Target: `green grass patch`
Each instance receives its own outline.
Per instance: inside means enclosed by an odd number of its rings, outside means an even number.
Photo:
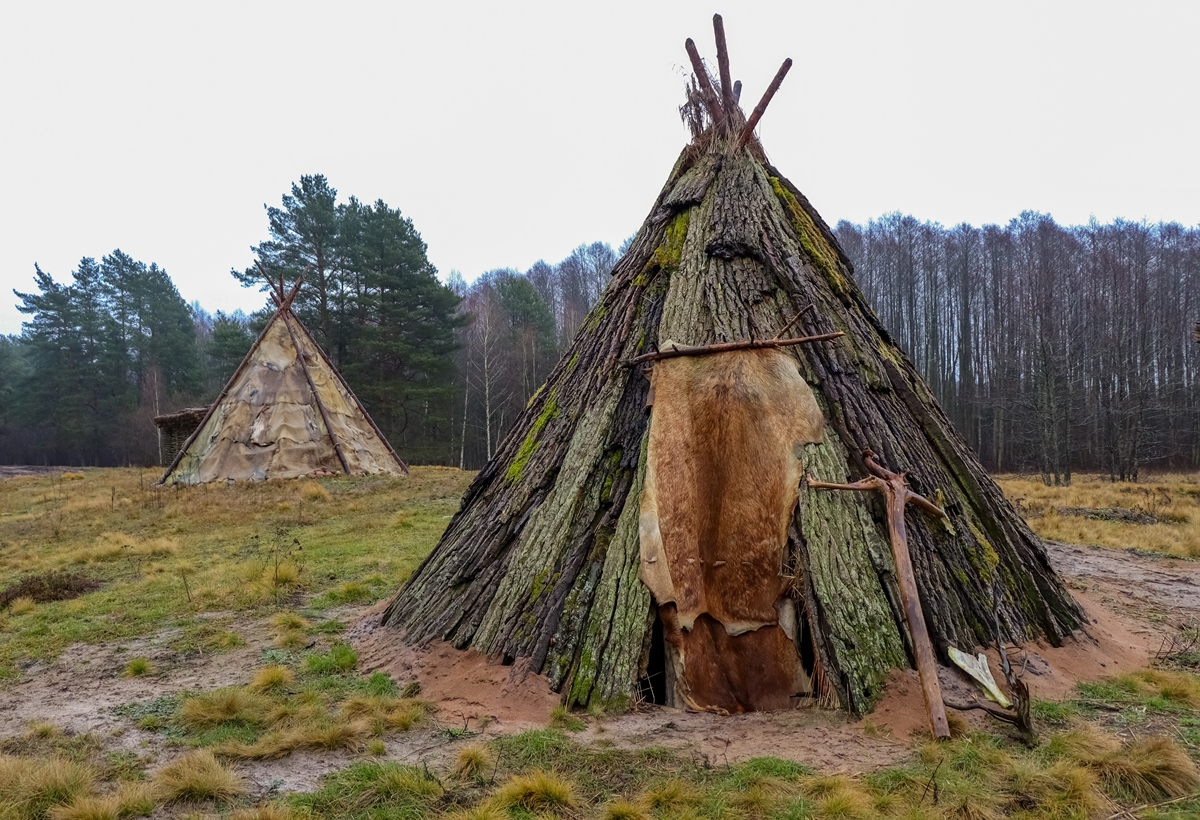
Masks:
[[[436,809],[442,805],[445,792],[439,782],[424,770],[389,762],[364,761],[356,763],[326,778],[320,790],[307,794],[291,795],[288,800],[288,805],[324,817],[336,817],[348,820],[421,820],[437,813]]]
[[[144,636],[174,624],[184,631],[170,646],[180,653],[220,651],[240,645],[226,623],[277,611],[281,596],[270,572],[278,545],[299,541],[303,548],[287,559],[299,569],[295,582],[286,586],[285,597],[332,590],[325,604],[371,601],[392,591],[434,546],[473,474],[450,468],[415,467],[408,477],[348,477],[320,482],[330,500],[303,503],[303,519],[297,514],[301,483],[282,481],[212,485],[156,491],[149,488],[159,473],[135,468],[90,470],[87,481],[63,482],[49,475],[6,479],[0,498],[0,589],[10,589],[30,578],[85,576],[96,585],[68,600],[48,600],[10,620],[0,636],[0,680],[16,679],[20,662],[53,659],[70,643],[102,644]],[[391,523],[397,509],[405,510],[404,527]],[[233,612],[228,621],[212,620],[211,613]]]
[[[305,658],[305,670],[307,674],[322,676],[334,675],[349,672],[355,669],[358,657],[356,652],[347,644],[334,644],[327,653],[319,653],[310,655]]]

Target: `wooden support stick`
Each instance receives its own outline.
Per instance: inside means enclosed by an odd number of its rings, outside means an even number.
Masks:
[[[685,47],[692,65],[695,78],[700,88],[704,102],[714,123],[718,123],[724,121],[724,113],[713,88],[708,74],[699,55],[693,40],[689,37],[685,42]]]
[[[749,118],[741,133],[737,143],[737,148],[743,146],[751,137],[756,126],[774,95],[778,90],[784,78],[792,66],[792,58],[787,58],[783,63]]]
[[[713,21],[723,108],[726,119],[726,127],[731,129],[734,108],[733,89],[726,41],[722,18],[720,14],[714,14]]]
[[[308,384],[325,426],[326,432],[346,475],[351,475],[351,470],[331,423],[329,414],[308,369],[298,337],[289,320],[290,310],[282,310],[278,312],[279,318],[283,321],[295,348],[298,362]]]
[[[627,364],[634,365],[645,362],[687,356],[699,356],[731,351],[749,349],[777,348],[815,342],[831,340],[844,336],[844,332],[839,331],[820,335],[788,339],[754,340],[720,343],[708,345],[683,347],[673,345],[667,349],[641,355],[629,360]]]
[[[950,738],[950,732],[937,674],[937,665],[921,606],[908,548],[904,515],[905,507],[910,501],[934,517],[946,518],[946,513],[939,507],[920,495],[908,489],[904,473],[894,473],[884,468],[875,461],[874,453],[868,450],[863,453],[866,464],[872,475],[852,484],[838,484],[819,481],[809,476],[807,480],[810,487],[818,489],[849,490],[863,491],[876,490],[884,495],[887,510],[889,537],[896,569],[902,604],[914,647],[919,675],[926,706],[934,736],[939,739]]]
[[[810,303],[809,305],[799,311],[776,335],[774,339],[778,340],[801,318],[809,311],[815,307],[815,303]]]

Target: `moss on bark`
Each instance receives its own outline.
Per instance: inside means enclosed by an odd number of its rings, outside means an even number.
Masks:
[[[637,519],[644,466],[648,381],[640,370],[619,364],[669,339],[686,345],[769,337],[812,302],[793,330],[800,336],[844,331],[843,340],[791,348],[800,372],[813,388],[829,422],[825,440],[803,454],[811,470],[827,481],[853,480],[866,474],[860,453],[870,447],[891,470],[908,471],[915,491],[943,500],[949,527],[909,512],[909,545],[928,628],[943,661],[947,644],[968,648],[993,640],[996,617],[1004,640],[1043,637],[1055,644],[1079,623],[1079,610],[1050,566],[1043,546],[1005,500],[857,290],[852,269],[831,232],[802,194],[765,161],[756,143],[733,152],[718,138],[705,137],[685,150],[586,325],[470,489],[440,543],[390,604],[383,618],[409,643],[443,639],[508,660],[523,658],[573,705],[621,703],[635,693],[653,623],[650,595],[638,579]],[[806,494],[797,510],[785,562],[796,573],[795,596],[808,614],[826,678],[848,708],[866,712],[877,698],[888,669],[908,663],[909,652],[881,510],[876,500],[857,494]]]

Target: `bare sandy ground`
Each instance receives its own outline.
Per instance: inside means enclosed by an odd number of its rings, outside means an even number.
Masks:
[[[114,711],[117,706],[185,692],[245,683],[260,664],[262,650],[270,646],[270,630],[264,621],[237,624],[248,646],[224,653],[182,655],[168,646],[176,634],[170,630],[117,645],[73,645],[53,662],[29,665],[18,680],[0,691],[0,736],[20,735],[31,721],[46,720],[74,733],[93,732],[112,748],[138,752],[162,765],[178,752],[157,733],[138,730],[136,721]],[[912,756],[911,736],[925,732],[925,715],[914,671],[894,670],[884,700],[866,720],[856,721],[837,711],[814,708],[722,717],[651,706],[611,718],[590,718],[579,740],[623,747],[659,745],[719,764],[765,755],[794,759],[823,772],[864,772],[901,762]],[[1057,648],[1031,644],[1012,653],[1036,696],[1055,699],[1068,695],[1077,680],[1091,680],[1148,665],[1164,638],[1185,622],[1200,620],[1200,562],[1052,543],[1050,555],[1089,614],[1088,632]],[[439,766],[464,743],[546,725],[558,699],[542,678],[443,646],[424,654],[401,650],[387,630],[373,629],[381,609],[346,608],[338,613],[345,622],[358,625],[352,632],[361,651],[360,670],[387,669],[402,683],[415,678],[439,709],[436,724],[388,740],[388,759]],[[278,761],[245,764],[240,767],[259,795],[314,788],[324,773],[344,767],[355,755],[349,752],[301,753]],[[139,655],[151,659],[157,671],[153,676],[128,679],[119,677],[128,659]],[[946,687],[964,687],[953,670],[942,670]],[[466,728],[474,737],[444,730]]]

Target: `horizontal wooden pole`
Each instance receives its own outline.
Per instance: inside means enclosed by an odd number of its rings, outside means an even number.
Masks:
[[[667,349],[640,355],[629,361],[630,365],[651,361],[688,356],[699,356],[739,350],[754,349],[777,348],[815,342],[832,340],[844,336],[844,332],[838,332],[788,339],[752,340],[711,344],[712,345],[682,347],[674,345]]]

